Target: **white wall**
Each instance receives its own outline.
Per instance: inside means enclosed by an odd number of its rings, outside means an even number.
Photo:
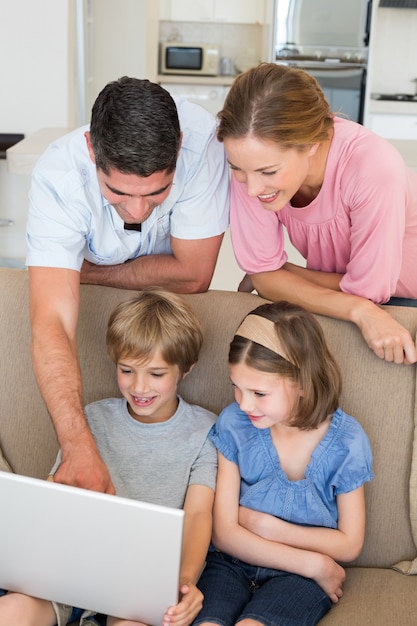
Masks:
[[[70,113],[71,66],[69,56],[68,24],[69,20],[67,0],[0,0],[0,17],[1,21],[0,54],[1,61],[0,132],[29,134],[45,126],[66,126]],[[12,227],[0,228],[0,257],[25,257],[26,251],[24,236],[29,177],[7,173],[6,160],[0,160],[0,218],[12,218],[16,224]]]
[[[214,289],[236,291],[239,284],[244,275],[243,271],[239,267],[235,259],[231,242],[230,233],[228,230],[225,234],[221,249],[219,254],[218,261],[210,288]],[[288,261],[301,266],[305,267],[305,260],[297,250],[292,245],[289,240],[286,229],[284,227],[285,249],[288,255]]]
[[[70,76],[68,40],[68,0],[0,0],[1,31],[0,44],[1,72],[0,123],[1,132],[33,132],[44,126],[59,126],[67,124],[69,109],[69,84]]]
[[[244,274],[238,266],[234,256],[230,236],[230,231],[228,230],[225,234],[220,251],[217,264],[211,284],[209,289],[216,290],[225,290],[236,291],[240,282],[243,278]]]

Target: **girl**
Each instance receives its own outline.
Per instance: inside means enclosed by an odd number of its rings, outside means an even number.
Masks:
[[[367,344],[379,358],[398,363],[413,363],[417,361],[417,352],[411,334],[377,304],[387,303],[417,306],[417,274],[415,270],[415,253],[417,245],[417,173],[406,167],[400,155],[392,145],[355,122],[334,116],[316,80],[303,70],[265,62],[237,77],[229,92],[219,118],[218,137],[224,144],[233,175],[231,181],[231,232],[233,247],[239,266],[248,274],[239,286],[242,291],[255,290],[268,300],[288,300],[317,313],[353,322],[358,326]],[[292,244],[306,260],[306,268],[288,262],[284,246],[284,225]]]
[[[341,380],[340,371],[326,345],[321,327],[312,314],[297,306],[284,302],[261,305],[246,317],[238,329],[230,346],[229,359],[231,379],[237,400],[222,412],[213,428],[210,436],[218,450],[218,474],[215,498],[213,540],[199,585],[205,597],[203,608],[193,624],[218,624],[222,626],[279,625],[312,626],[341,598],[345,572],[336,561],[349,562],[359,555],[364,541],[365,521],[364,483],[372,479],[372,458],[368,438],[357,421],[338,408]]]

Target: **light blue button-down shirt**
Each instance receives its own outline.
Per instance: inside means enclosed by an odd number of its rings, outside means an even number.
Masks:
[[[202,108],[185,100],[178,100],[177,105],[183,139],[171,190],[168,196],[143,223],[141,232],[124,230],[123,220],[101,194],[96,175],[96,169],[89,156],[84,134],[88,127],[78,129],[53,143],[39,160],[32,175],[27,231],[28,254],[26,262],[28,266],[56,267],[80,270],[84,258],[96,264],[111,265],[144,255],[171,253],[170,236],[188,240],[208,238],[221,234],[227,229],[229,216],[229,186],[228,168],[223,146],[216,138],[216,123],[213,117]]]

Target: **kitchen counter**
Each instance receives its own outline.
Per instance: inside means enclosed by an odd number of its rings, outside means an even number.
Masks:
[[[157,83],[174,84],[181,84],[213,86],[230,86],[233,82],[236,76],[223,76],[219,75],[215,76],[190,75],[168,74],[159,74],[157,77]]]
[[[413,101],[406,101],[400,100],[401,101],[392,100],[378,100],[370,98],[368,102],[368,112],[371,113],[402,114],[408,114],[410,115],[417,114],[417,102]]]
[[[40,156],[52,142],[70,131],[72,129],[61,127],[50,127],[41,129],[30,135],[10,148],[6,151],[7,167],[9,172],[21,174],[31,174],[33,167]]]

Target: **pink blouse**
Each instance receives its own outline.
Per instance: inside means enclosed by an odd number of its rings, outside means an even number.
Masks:
[[[306,207],[296,208],[288,204],[278,212],[264,210],[257,198],[250,198],[246,192],[246,184],[238,183],[232,175],[231,188],[231,237],[237,261],[242,270],[249,274],[279,269],[287,260],[284,244],[283,224],[287,229],[290,241],[306,260],[306,268],[344,274],[340,284],[342,291],[365,297],[377,303],[385,303],[391,296],[417,298],[417,173],[406,167],[401,156],[395,148],[385,140],[358,124],[335,116],[334,125],[335,131],[328,156],[323,184],[318,196]]]

